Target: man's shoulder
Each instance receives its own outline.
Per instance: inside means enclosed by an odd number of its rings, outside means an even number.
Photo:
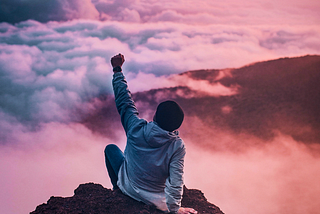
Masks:
[[[183,140],[178,136],[177,136],[173,142],[171,144],[175,151],[180,150],[185,150],[185,144]]]
[[[136,132],[136,131],[141,129],[146,126],[148,122],[144,119],[143,118],[135,117],[134,121],[132,121],[132,125],[130,131],[129,129],[129,133],[131,131]],[[134,117],[134,115],[130,115],[133,117]]]

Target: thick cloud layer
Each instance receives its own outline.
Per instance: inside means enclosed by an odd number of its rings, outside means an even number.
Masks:
[[[143,117],[151,120],[155,108],[147,108],[168,97],[167,92],[174,90],[176,94],[187,99],[223,98],[237,95],[241,89],[238,85],[224,85],[216,81],[230,75],[230,68],[240,67],[249,63],[282,57],[312,54],[320,54],[319,3],[315,1],[271,1],[257,3],[253,1],[163,1],[123,0],[119,1],[99,0],[51,0],[47,1],[29,0],[3,1],[0,4],[0,72],[0,171],[5,172],[0,178],[0,205],[3,213],[27,213],[53,195],[70,195],[79,183],[94,181],[111,188],[103,163],[103,147],[108,143],[115,143],[124,148],[125,137],[113,102],[111,85],[112,73],[109,61],[111,56],[122,52],[126,58],[124,69],[132,93],[167,87],[162,91],[153,90],[156,96],[151,96],[148,103],[138,97],[144,93],[136,93],[137,103]],[[205,121],[191,115],[186,118],[193,131],[188,133],[185,127],[182,134],[189,149],[186,167],[186,185],[191,188],[201,188],[212,202],[217,204],[227,213],[249,213],[253,206],[255,213],[289,213],[310,213],[320,209],[316,201],[319,190],[317,185],[318,178],[319,158],[290,136],[280,133],[268,144],[260,138],[249,134],[237,135],[219,127],[209,127]],[[175,75],[186,70],[217,69],[215,75],[204,80]],[[205,152],[199,150],[199,145],[210,145],[219,143],[220,152],[210,149]],[[219,106],[219,111],[227,115],[235,109],[230,105]],[[238,148],[230,148],[240,142],[244,145],[237,155],[233,154]],[[296,195],[306,203],[302,206],[297,201]],[[258,199],[263,209],[255,207]],[[266,147],[252,147],[255,143]]]
[[[234,0],[218,1],[209,1],[205,0],[191,1],[184,1],[180,0],[176,1],[165,0],[160,2],[147,0],[120,0],[116,1],[108,0],[49,0],[45,1],[37,0],[2,0],[0,10],[0,21],[15,23],[29,19],[33,19],[42,22],[46,22],[51,20],[58,21],[63,21],[82,18],[83,19],[106,20],[141,23],[152,22],[173,21],[177,23],[200,24],[260,24],[286,24],[295,25],[318,24],[320,19],[319,13],[320,5],[318,1],[309,0],[261,1],[260,2],[249,0],[239,2]]]
[[[125,54],[127,60],[124,67],[133,92],[163,87],[187,86],[193,89],[199,87],[207,93],[217,96],[231,95],[238,92],[236,87],[227,88],[218,84],[210,85],[205,80],[197,81],[185,79],[167,78],[167,75],[200,68],[218,68],[235,67],[255,61],[283,56],[297,55],[311,53],[320,54],[320,44],[317,39],[320,35],[320,30],[307,27],[298,30],[288,27],[274,27],[270,29],[263,27],[249,27],[245,28],[225,26],[198,26],[178,25],[173,23],[143,24],[129,24],[117,22],[73,21],[63,23],[51,22],[44,24],[32,20],[13,25],[5,23],[0,24],[0,60],[1,84],[0,101],[2,124],[1,135],[3,139],[9,140],[7,132],[7,124],[17,120],[27,127],[32,129],[41,123],[56,122],[67,123],[81,121],[80,116],[89,112],[92,107],[92,101],[99,96],[112,94],[111,87],[112,72],[109,61],[111,56],[120,52]]]
[[[47,22],[51,20],[62,21],[70,20],[75,19],[99,19],[99,13],[94,6],[90,0],[48,0],[44,1],[40,0],[3,0],[0,4],[0,22],[4,22],[15,23],[23,21],[30,19],[36,20],[42,22]]]

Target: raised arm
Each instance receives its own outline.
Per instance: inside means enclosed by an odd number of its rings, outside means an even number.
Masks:
[[[119,113],[121,117],[121,121],[124,128],[127,134],[129,128],[137,121],[135,120],[139,120],[138,115],[139,114],[137,109],[131,96],[131,93],[128,88],[127,82],[122,72],[122,68],[121,68],[125,60],[123,55],[119,54],[111,58],[111,62],[113,69],[114,74],[113,77],[112,83],[115,97],[116,106]]]

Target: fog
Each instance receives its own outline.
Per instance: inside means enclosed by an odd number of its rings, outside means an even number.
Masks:
[[[289,137],[280,135],[272,142],[261,148],[250,148],[243,152],[235,154],[222,152],[213,153],[204,149],[188,145],[188,158],[186,164],[186,181],[187,185],[203,190],[206,197],[217,205],[226,213],[255,213],[259,214],[266,213],[316,213],[319,208],[319,203],[318,196],[320,189],[318,182],[320,175],[318,170],[320,166],[320,161],[319,156],[313,156],[303,144],[296,142]],[[238,144],[244,142],[237,139]]]
[[[196,2],[178,0],[174,2],[167,0],[161,2],[146,0],[120,0],[116,1],[108,0],[58,0],[60,1],[53,0],[41,1],[31,0],[27,1],[21,0],[3,0],[0,10],[0,21],[5,21],[11,23],[15,23],[29,19],[45,22],[52,20],[57,21],[65,21],[75,19],[81,19],[102,20],[128,22],[135,23],[158,22],[164,22],[168,21],[172,22],[202,25],[213,23],[251,25],[269,23],[274,25],[283,24],[295,25],[318,24],[319,18],[319,2],[311,0],[297,0],[291,1],[287,0],[279,1],[274,0],[268,1],[256,1],[248,0],[239,2],[234,0],[220,1],[215,1],[200,0]]]
[[[78,185],[87,182],[95,182],[111,188],[104,164],[103,149],[109,143],[116,143],[124,150],[126,138],[113,102],[111,81],[112,77],[110,58],[119,52],[125,55],[126,61],[123,68],[131,90],[138,99],[137,104],[142,116],[150,120],[154,113],[154,104],[165,99],[197,99],[229,97],[239,95],[242,88],[236,84],[230,86],[217,81],[230,74],[232,69],[260,61],[311,54],[320,54],[319,2],[311,0],[277,1],[196,1],[165,1],[123,0],[119,1],[99,0],[50,0],[46,1],[2,0],[0,10],[0,199],[1,214],[26,213],[34,210],[36,206],[47,201],[52,196],[71,196]],[[196,107],[190,106],[185,123],[181,128],[181,135],[187,146],[185,177],[187,187],[201,189],[210,202],[216,204],[227,214],[258,213],[316,213],[320,208],[317,198],[319,194],[319,145],[314,143],[299,141],[275,128],[273,138],[267,139],[241,130],[237,132],[231,128],[219,126],[203,116],[199,117]],[[176,75],[182,72],[199,69],[219,69],[217,76],[206,79],[191,78],[186,75]],[[317,129],[297,122],[289,123],[280,116],[271,122],[303,132]],[[232,115],[235,106],[218,104],[216,108],[226,115]]]
[[[319,182],[320,176],[319,170],[320,164],[320,145],[315,145],[311,148],[303,143],[294,141],[290,136],[280,134],[271,142],[263,142],[256,137],[245,135],[236,136],[213,127],[207,127],[195,118],[186,118],[187,123],[192,122],[191,128],[197,127],[197,133],[203,137],[192,138],[182,131],[181,135],[186,144],[187,152],[185,167],[185,183],[187,187],[201,189],[209,201],[220,207],[226,213],[255,213],[259,214],[272,213],[315,213],[319,208],[318,194],[320,190]],[[72,196],[75,188],[81,183],[92,182],[99,183],[108,188],[112,187],[105,169],[103,151],[105,146],[109,143],[116,143],[124,150],[125,135],[122,130],[108,130],[117,133],[119,138],[116,142],[94,133],[82,125],[76,124],[47,123],[40,131],[32,132],[24,132],[15,127],[16,146],[1,145],[1,160],[0,167],[2,174],[1,179],[1,213],[24,213],[34,210],[36,206],[47,201],[52,196]],[[213,129],[216,133],[214,138],[206,138],[208,129]],[[203,139],[207,142],[198,142]]]
[[[171,75],[190,70],[205,68],[213,68],[217,69],[239,67],[252,62],[281,57],[320,53],[320,47],[318,38],[320,33],[319,29],[308,26],[300,28],[284,26],[274,26],[244,27],[218,25],[198,26],[170,23],[144,24],[132,24],[116,22],[103,22],[83,20],[75,20],[61,23],[57,22],[51,22],[44,24],[30,20],[13,25],[1,22],[0,49],[1,97],[1,115],[3,123],[13,120],[33,126],[41,122],[75,122],[79,120],[78,116],[72,113],[75,108],[84,111],[90,111],[90,100],[105,94],[112,94],[111,83],[112,73],[109,61],[111,56],[120,52],[126,55],[126,62],[123,67],[129,80],[133,84],[132,91],[134,92],[152,89],[159,87],[171,87],[179,85],[184,85],[193,88],[202,84],[202,90],[212,93],[218,93],[214,96],[237,94],[237,87],[227,88],[219,83],[209,86],[207,81],[179,80],[172,78],[167,78]],[[5,131],[2,136],[7,136]]]

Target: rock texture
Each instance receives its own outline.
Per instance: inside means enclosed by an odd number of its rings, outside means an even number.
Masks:
[[[123,194],[122,194],[120,190],[113,191],[104,187],[100,184],[89,183],[85,184],[81,184],[74,192],[74,196],[70,197],[51,197],[48,202],[37,206],[36,210],[29,214],[108,214],[151,214],[164,213],[154,208],[156,207],[146,205],[140,202],[138,202]],[[197,210],[199,214],[205,213],[216,214],[223,214],[223,212],[216,206],[208,202],[201,191],[184,187],[184,192],[182,202],[182,207],[191,207]]]

